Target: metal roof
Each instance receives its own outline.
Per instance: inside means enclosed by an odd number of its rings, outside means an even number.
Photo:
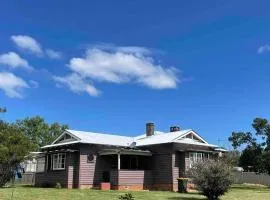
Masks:
[[[208,146],[216,147],[218,146],[209,144],[194,131],[190,129],[186,129],[188,130],[183,130],[174,132],[170,132],[166,133],[158,131],[155,131],[155,134],[151,136],[146,136],[145,134],[134,137],[122,136],[118,135],[98,133],[73,130],[67,130],[56,139],[51,145],[47,145],[41,148],[47,148],[65,145],[79,143],[107,145],[123,147],[137,147],[151,145],[169,143],[183,143],[188,144]],[[66,142],[58,143],[57,142],[64,134],[68,134],[77,140],[75,141],[70,141]],[[191,133],[201,140],[201,142],[191,139],[184,137],[190,133]]]

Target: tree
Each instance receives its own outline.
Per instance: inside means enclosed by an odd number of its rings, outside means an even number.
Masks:
[[[0,122],[0,175],[0,187],[4,186],[8,181],[12,178],[14,170],[17,168],[20,163],[29,152],[31,147],[31,143],[17,127],[11,124],[1,121]]]
[[[222,157],[223,161],[228,164],[232,166],[233,167],[237,166],[239,165],[240,153],[239,151],[229,151],[225,153]]]
[[[239,160],[239,166],[243,167],[245,171],[249,171],[262,172],[263,167],[262,162],[262,148],[259,146],[247,146],[242,152],[242,153]]]
[[[246,132],[232,132],[232,135],[228,138],[234,148],[235,149],[239,148],[244,145],[246,145],[240,157],[239,164],[242,167],[246,170],[251,170],[257,172],[268,172],[270,175],[270,166],[266,163],[270,163],[270,125],[267,119],[259,118],[254,118],[252,125],[256,133]]]
[[[58,123],[55,122],[51,124],[48,124],[42,117],[38,116],[30,118],[28,117],[22,120],[18,120],[15,124],[24,134],[31,142],[32,144],[31,150],[34,151],[38,151],[42,146],[47,145],[53,142],[60,134],[64,132],[64,130],[68,129],[68,125],[62,125]]]
[[[190,173],[193,181],[199,191],[210,200],[217,200],[220,196],[225,194],[229,189],[232,183],[231,166],[224,162],[218,160],[216,161],[212,160],[208,160],[208,161],[196,163],[190,170]]]

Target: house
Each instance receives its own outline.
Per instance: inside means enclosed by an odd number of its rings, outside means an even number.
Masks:
[[[218,155],[225,150],[217,146],[208,143],[197,133],[191,129],[185,130],[180,130],[178,126],[171,127],[169,133],[154,131],[154,123],[146,123],[146,134],[133,137],[71,130],[67,130],[56,139],[52,144],[42,147],[43,155],[45,156],[37,158],[37,168],[35,184],[41,186],[49,184],[54,185],[58,183],[67,188],[98,188],[102,182],[109,182],[111,189],[122,190],[141,190],[145,189],[154,190],[177,190],[177,178],[183,176],[192,165],[193,163],[204,159],[208,159]]]
[[[42,152],[30,152],[28,156],[25,157],[24,161],[20,163],[20,166],[22,173],[23,171],[22,176],[21,180],[20,180],[22,184],[33,185],[35,184],[35,174],[37,171],[38,170],[43,172],[44,170],[40,170],[40,166],[41,168],[42,169],[42,164],[41,162],[44,157],[44,153]],[[39,161],[39,166],[37,166],[37,161],[40,157],[42,159],[40,160]]]

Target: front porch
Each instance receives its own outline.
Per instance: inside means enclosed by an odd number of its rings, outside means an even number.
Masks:
[[[116,190],[146,190],[150,189],[153,183],[153,177],[152,173],[151,166],[152,155],[150,151],[137,150],[133,149],[105,149],[97,153],[100,157],[106,164],[104,165],[108,170],[105,169],[102,173],[102,177],[101,182],[109,182],[111,187],[109,188]]]

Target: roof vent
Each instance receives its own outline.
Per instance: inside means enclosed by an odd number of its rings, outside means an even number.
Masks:
[[[147,137],[150,136],[154,135],[154,123],[153,123],[149,122],[151,123],[146,123],[146,135]]]
[[[173,132],[180,131],[180,127],[178,126],[171,126],[170,128],[170,132]]]

